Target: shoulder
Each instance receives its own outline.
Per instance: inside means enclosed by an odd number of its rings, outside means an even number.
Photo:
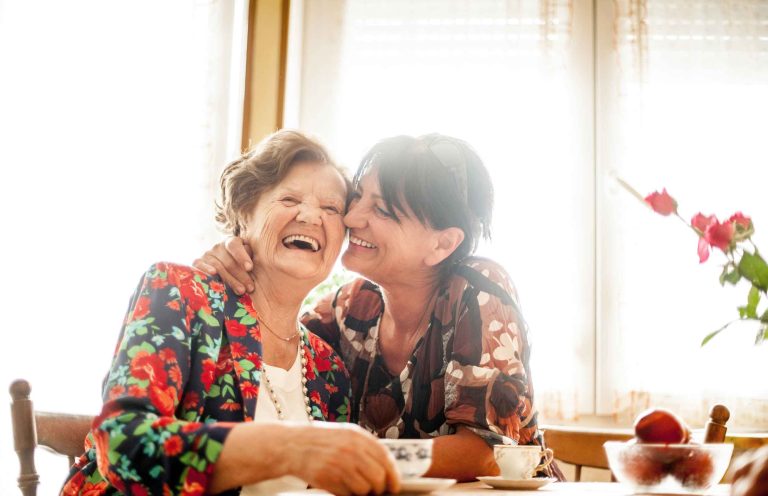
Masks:
[[[505,304],[515,304],[517,300],[517,292],[509,275],[502,265],[490,259],[479,257],[468,257],[454,267],[446,282],[450,294],[470,292],[478,294],[482,293],[498,298]]]
[[[159,281],[164,281],[169,285],[173,286],[180,289],[190,287],[204,289],[205,294],[212,293],[224,294],[227,290],[225,286],[218,276],[212,276],[193,267],[169,262],[156,262],[150,266],[145,273],[145,278],[150,280]]]
[[[334,298],[334,306],[336,309],[336,314],[339,320],[344,320],[349,317],[359,321],[367,321],[377,317],[381,312],[383,308],[383,301],[380,288],[375,283],[363,278],[359,278],[340,287]]]

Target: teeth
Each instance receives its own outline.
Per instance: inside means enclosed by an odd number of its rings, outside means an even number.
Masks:
[[[288,245],[293,242],[297,241],[301,241],[307,243],[311,246],[313,251],[318,251],[320,247],[319,242],[315,239],[311,237],[303,235],[290,235],[283,239],[283,244]]]
[[[376,246],[371,243],[368,242],[357,237],[350,235],[349,240],[351,243],[367,248],[376,248]]]

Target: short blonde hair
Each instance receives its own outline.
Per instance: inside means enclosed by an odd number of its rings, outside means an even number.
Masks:
[[[346,171],[333,162],[324,146],[315,140],[295,130],[280,130],[265,138],[257,146],[226,166],[221,174],[219,199],[216,203],[216,221],[227,234],[238,236],[242,233],[246,216],[250,213],[258,201],[261,194],[274,187],[281,182],[293,165],[302,162],[319,162],[335,168],[346,182],[348,194],[350,183]]]

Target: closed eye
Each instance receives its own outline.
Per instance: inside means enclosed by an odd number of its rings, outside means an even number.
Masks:
[[[393,216],[389,211],[382,208],[378,206],[374,206],[374,210],[376,214],[382,217],[387,218],[393,218]]]
[[[336,215],[341,214],[341,209],[335,206],[327,206],[323,207],[323,209],[327,213]]]
[[[280,199],[280,202],[287,206],[294,206],[299,204],[300,203],[298,199],[297,199],[293,197],[287,196]]]

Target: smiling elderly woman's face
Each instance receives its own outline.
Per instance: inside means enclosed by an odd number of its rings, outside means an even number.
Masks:
[[[347,189],[344,179],[335,167],[319,162],[301,162],[293,165],[280,183],[261,194],[251,213],[245,218],[241,235],[253,250],[256,265],[267,271],[276,270],[296,278],[320,282],[328,276],[339,254],[345,235],[343,216],[345,212]]]

